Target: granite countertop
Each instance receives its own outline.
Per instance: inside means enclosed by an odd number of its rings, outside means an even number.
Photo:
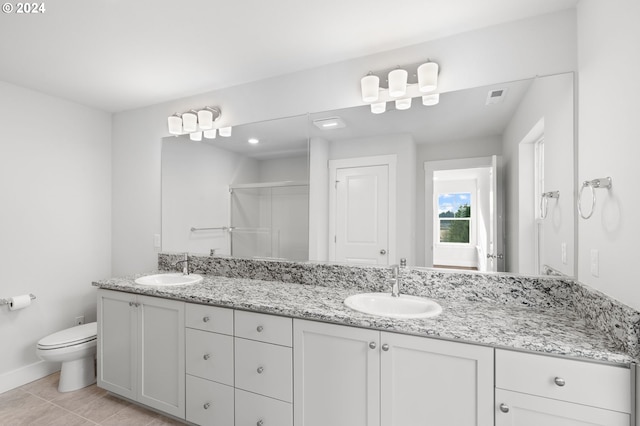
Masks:
[[[344,306],[343,299],[363,291],[358,289],[329,287],[261,280],[203,275],[203,281],[197,284],[181,286],[147,286],[135,284],[134,279],[144,274],[132,276],[98,281],[92,284],[101,288],[198,303],[286,316],[416,335],[434,337],[501,348],[516,349],[620,364],[635,363],[634,357],[621,350],[601,332],[589,326],[572,311],[534,307],[511,306],[489,301],[475,301],[461,300],[456,297],[435,299],[443,308],[443,312],[435,318],[419,319],[397,319],[367,315]]]

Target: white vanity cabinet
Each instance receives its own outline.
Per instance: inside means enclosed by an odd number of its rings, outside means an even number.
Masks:
[[[600,364],[577,360],[503,350],[496,350],[496,378],[495,411],[495,426],[629,426],[631,421],[632,395],[631,388],[632,384],[630,368]]]
[[[362,426],[424,425],[425,418],[440,426],[476,425],[481,426],[493,424],[493,349],[473,345],[302,320],[294,320],[294,390],[294,413],[296,426],[337,425]]]
[[[233,310],[229,309],[188,303],[185,310],[186,343],[186,420],[192,423],[200,425],[234,425],[234,358],[233,335]]]
[[[97,290],[98,342],[98,386],[116,394],[131,399],[179,418],[185,418],[185,397],[184,306],[183,302],[102,289]]]
[[[292,318],[242,311],[235,311],[234,331],[235,363],[235,426],[271,425],[278,426],[293,426],[293,409]]]

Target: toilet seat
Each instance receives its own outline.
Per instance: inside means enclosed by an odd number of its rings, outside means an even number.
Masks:
[[[47,336],[38,341],[37,348],[41,350],[51,350],[80,345],[97,340],[97,324],[95,322],[73,327]]]

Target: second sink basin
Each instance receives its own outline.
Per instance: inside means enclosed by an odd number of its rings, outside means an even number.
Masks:
[[[140,277],[135,280],[135,284],[155,286],[171,286],[195,284],[203,280],[201,276],[197,274],[184,275],[181,273],[165,273],[163,274],[157,274]]]
[[[411,319],[412,318],[425,318],[434,317],[438,315],[442,312],[442,308],[438,303],[426,298],[401,294],[399,297],[392,297],[390,293],[363,293],[347,297],[344,301],[346,306],[357,311],[373,315],[397,318]]]

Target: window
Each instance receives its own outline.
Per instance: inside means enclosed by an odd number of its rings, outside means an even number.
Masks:
[[[438,194],[438,206],[439,228],[439,243],[455,243],[470,244],[471,202],[471,193],[465,192],[459,193]]]

